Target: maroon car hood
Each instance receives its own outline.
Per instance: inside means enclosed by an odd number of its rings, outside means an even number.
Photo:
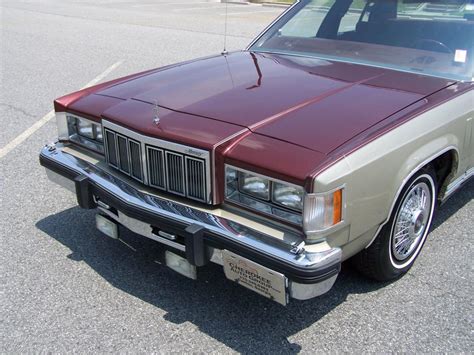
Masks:
[[[191,137],[196,127],[205,125],[205,131],[219,130],[225,127],[226,134],[236,133],[241,129],[248,129],[255,133],[284,141],[326,154],[358,134],[400,110],[451,84],[448,80],[399,72],[373,67],[314,59],[243,52],[238,52],[229,55],[209,58],[152,72],[96,91],[95,95],[122,100],[121,104],[103,112],[104,117],[110,117],[122,124],[146,131],[150,128],[151,110],[146,114],[131,118],[130,114],[143,104],[157,104],[162,113],[162,124],[184,131]],[[178,116],[169,114],[170,111],[190,114],[196,117],[193,125],[191,119],[171,123]],[[204,123],[203,117],[216,121]],[[126,115],[119,114],[125,110],[130,112]]]

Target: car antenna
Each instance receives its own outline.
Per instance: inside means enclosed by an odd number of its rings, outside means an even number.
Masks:
[[[228,53],[227,48],[226,50],[227,35],[227,31],[228,13],[228,0],[226,0],[225,13],[225,19],[224,36],[224,48],[221,54],[223,55],[227,55]]]

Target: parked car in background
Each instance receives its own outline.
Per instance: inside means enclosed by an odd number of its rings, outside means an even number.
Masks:
[[[474,5],[472,0],[310,0],[296,2],[251,43],[247,49],[160,68],[118,79],[61,97],[54,102],[59,132],[58,141],[43,148],[39,157],[50,178],[76,193],[79,206],[97,210],[96,223],[100,231],[113,238],[119,238],[119,225],[163,245],[163,263],[185,276],[196,278],[198,268],[210,262],[222,265],[226,277],[284,305],[292,298],[305,300],[326,293],[334,284],[343,261],[352,257],[361,273],[378,280],[392,280],[409,271],[425,243],[437,207],[474,175]]]

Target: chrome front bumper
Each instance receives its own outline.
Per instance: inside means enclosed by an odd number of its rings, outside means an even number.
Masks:
[[[288,296],[297,299],[308,299],[325,293],[332,287],[340,270],[341,258],[341,249],[315,245],[305,245],[303,236],[286,231],[276,236],[261,232],[228,218],[224,218],[215,214],[209,209],[189,206],[142,190],[133,186],[124,179],[118,178],[95,164],[65,151],[63,144],[58,143],[45,146],[40,153],[40,162],[45,168],[50,179],[76,193],[79,205],[84,208],[98,208],[101,213],[136,233],[161,243],[165,248],[182,254],[192,266],[204,266],[208,261],[222,265],[221,250],[227,250],[286,276],[288,283]],[[167,236],[177,236],[176,240]]]

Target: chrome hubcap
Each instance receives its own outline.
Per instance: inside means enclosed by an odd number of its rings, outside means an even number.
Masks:
[[[394,226],[392,242],[392,252],[396,260],[402,261],[410,257],[421,241],[426,231],[431,209],[431,194],[429,186],[423,182],[413,186],[408,193],[403,201]]]

